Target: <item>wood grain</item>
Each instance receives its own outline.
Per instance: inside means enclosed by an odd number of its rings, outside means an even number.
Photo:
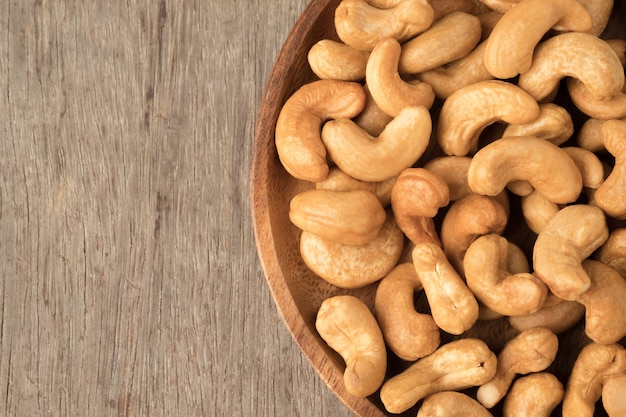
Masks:
[[[27,0],[0,3],[0,313],[0,416],[213,416],[232,415],[349,416],[349,412],[315,374],[291,338],[274,305],[257,258],[252,229],[248,191],[254,124],[263,89],[279,49],[307,2],[303,0],[276,2],[227,0],[199,1],[137,0],[102,2]]]

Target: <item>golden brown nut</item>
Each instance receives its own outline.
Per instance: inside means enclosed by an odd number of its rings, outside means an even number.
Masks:
[[[369,57],[369,52],[357,50],[343,43],[329,39],[323,39],[312,46],[308,53],[307,58],[312,71],[321,79],[331,79],[349,81],[362,81],[365,77],[365,72],[367,61]]]
[[[626,374],[612,377],[606,381],[602,389],[602,403],[609,417],[618,417],[626,415],[626,398],[624,394],[626,391]]]
[[[609,216],[616,218],[626,218],[626,198],[624,198],[626,191],[626,121],[618,120],[609,120],[603,124],[601,130],[602,140],[605,147],[615,158],[615,165],[603,184],[598,187],[594,195],[594,203],[604,211]]]
[[[503,417],[549,417],[554,409],[561,403],[564,395],[564,388],[562,384],[555,375],[547,372],[540,372],[521,377],[514,382],[504,400],[503,411]]]
[[[551,201],[534,189],[531,193],[522,197],[521,202],[522,213],[527,226],[535,233],[538,234],[543,230],[553,216],[560,210],[562,206]]]
[[[385,113],[376,103],[370,92],[367,84],[365,84],[366,102],[362,112],[358,116],[353,119],[358,126],[374,137],[378,137],[383,132],[385,127],[393,120],[393,117]]]
[[[452,391],[443,391],[429,395],[423,402],[417,414],[417,417],[493,417],[491,413],[487,410],[478,402],[471,397],[460,392]]]
[[[358,180],[349,176],[335,166],[331,168],[326,179],[315,184],[316,189],[336,191],[347,191],[364,190],[373,193],[380,202],[383,207],[389,206],[391,199],[391,190],[397,178],[397,176],[381,182],[367,182]]]
[[[511,124],[506,127],[501,137],[514,136],[532,136],[546,140],[556,145],[560,145],[566,142],[574,133],[574,127],[572,119],[570,115],[566,109],[553,103],[545,103],[539,105],[540,111],[539,116],[534,120],[526,124]]]
[[[604,183],[605,171],[603,163],[593,152],[579,147],[571,146],[567,146],[562,148],[574,162],[579,169],[581,173],[584,188],[597,189]]]
[[[443,156],[432,159],[424,164],[423,168],[433,173],[445,181],[449,190],[449,197],[450,201],[456,201],[466,196],[471,193],[467,179],[467,174],[471,158],[463,156]]]
[[[575,106],[589,117],[606,120],[613,119],[617,119],[626,117],[626,84],[621,91],[610,97],[602,99],[595,98],[585,84],[579,80],[574,78],[570,78],[566,80],[566,85],[570,96]]]
[[[611,231],[607,240],[600,249],[597,254],[596,259],[606,264],[621,273],[626,279],[626,228],[618,228]]]
[[[584,317],[585,309],[583,305],[575,301],[567,301],[559,298],[550,292],[548,294],[543,306],[537,312],[524,316],[509,317],[508,320],[512,327],[521,332],[536,327],[542,327],[547,328],[557,335],[562,333],[570,329],[580,321]]]

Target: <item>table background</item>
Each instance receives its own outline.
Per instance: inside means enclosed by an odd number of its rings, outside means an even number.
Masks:
[[[308,1],[304,0],[140,0],[88,1],[7,0],[0,3],[0,411],[2,416],[347,416],[351,415],[319,380],[282,323],[265,282],[256,253],[249,204],[249,169],[255,120],[264,86],[279,48]]]

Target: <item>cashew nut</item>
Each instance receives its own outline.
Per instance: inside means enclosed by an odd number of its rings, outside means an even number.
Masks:
[[[351,394],[358,397],[365,397],[377,391],[383,383],[387,366],[387,357],[385,345],[382,334],[374,316],[365,304],[354,296],[345,295],[331,297],[324,300],[317,314],[315,325],[317,330],[322,338],[330,347],[341,355],[346,366],[343,378],[346,390]]]
[[[581,350],[575,362],[566,386],[562,410],[562,417],[593,417],[596,403],[601,397],[604,384],[616,376],[626,374],[626,349],[618,344],[605,345],[594,343],[590,343]]]
[[[478,402],[471,397],[460,392],[452,391],[442,391],[428,396],[423,402],[417,414],[417,417],[493,417],[491,413],[487,410]]]
[[[521,207],[523,216],[526,223],[530,230],[537,234],[538,234],[544,229],[548,222],[561,208],[561,206],[551,201],[534,189],[530,194],[521,197]]]
[[[381,8],[370,5],[366,0],[342,0],[336,9],[334,21],[337,34],[344,43],[358,50],[371,51],[382,39],[393,38],[403,42],[426,30],[431,24],[434,18],[434,11],[427,0],[402,0],[393,2],[389,7]]]
[[[547,296],[548,290],[545,284],[531,273],[511,273],[508,269],[508,257],[509,243],[506,238],[495,234],[489,234],[477,238],[468,248],[463,261],[467,286],[474,294],[478,301],[490,309],[505,316],[516,316],[532,314],[541,308]]]
[[[626,190],[626,121],[620,120],[609,120],[602,125],[601,132],[603,144],[607,151],[611,153],[615,158],[615,165],[603,184],[598,187],[594,195],[594,204],[601,208],[608,216],[621,219],[626,217],[626,198],[624,198]]]
[[[465,276],[463,263],[466,252],[472,243],[480,236],[493,233],[500,234],[504,232],[508,221],[508,216],[506,210],[495,198],[472,193],[455,202],[451,205],[442,222],[440,234],[443,250],[450,263],[461,276]]]
[[[611,231],[607,240],[600,249],[597,254],[596,259],[606,264],[621,273],[626,278],[626,227],[615,229]]]
[[[545,103],[539,105],[540,111],[539,115],[535,120],[525,124],[511,124],[507,126],[502,134],[503,137],[512,136],[532,136],[546,140],[556,145],[560,145],[566,142],[574,133],[574,127],[572,119],[568,111],[564,108],[553,103]]]
[[[543,280],[553,293],[560,298],[567,300],[574,301],[590,287],[591,281],[581,264],[583,260],[587,258],[607,240],[609,232],[604,214],[599,208],[588,205],[576,204],[563,208],[551,218],[546,226],[539,234],[536,240],[533,251],[533,263],[536,275]]]
[[[440,245],[440,241],[437,235],[433,219],[438,212],[439,208],[449,204],[449,193],[446,183],[435,174],[423,168],[407,168],[398,177],[391,192],[391,205],[397,224],[404,233],[413,243],[430,242]]]
[[[417,361],[404,371],[386,381],[381,388],[380,397],[387,411],[394,413],[401,413],[409,409],[420,400],[432,394],[444,391],[459,390],[480,385],[492,378],[496,371],[496,356],[482,340],[471,338],[466,338],[450,342],[440,347],[433,353]]]
[[[545,370],[555,359],[559,345],[557,336],[548,329],[539,327],[524,331],[506,343],[504,347],[497,357],[497,371],[493,378],[480,386],[476,394],[478,401],[487,408],[492,408],[505,396],[517,374],[526,374]]]
[[[480,40],[482,28],[480,20],[474,15],[462,12],[454,12],[443,17],[432,25],[428,30],[403,44],[398,67],[399,72],[405,74],[415,74],[434,69],[463,57],[473,50]]]
[[[429,109],[433,104],[435,96],[431,86],[418,80],[407,82],[402,79],[398,71],[398,64],[401,53],[401,45],[395,38],[389,38],[382,41],[375,47],[370,56],[366,68],[366,78],[371,95],[381,110],[393,117],[397,116],[404,108],[412,106],[422,106]]]
[[[372,242],[363,246],[345,245],[322,238],[312,233],[303,231],[300,238],[300,253],[307,267],[317,275],[329,283],[341,288],[360,288],[379,280],[392,270],[401,256],[404,246],[404,236],[402,232],[397,226],[392,215],[388,214],[387,218],[376,239]]]
[[[392,121],[393,117],[382,111],[371,95],[367,82],[364,86],[366,97],[366,102],[362,112],[358,116],[353,119],[357,125],[358,125],[371,135],[377,137],[383,132],[388,123]]]
[[[364,245],[375,240],[387,217],[385,210],[376,196],[369,191],[364,190],[344,191],[338,191],[311,189],[298,194],[290,201],[289,217],[292,223],[302,230],[313,233],[325,239],[331,240],[346,245]]]
[[[475,193],[494,196],[502,192],[507,184],[515,180],[526,180],[538,191],[551,201],[560,204],[566,204],[576,201],[582,190],[582,176],[579,169],[567,153],[557,146],[544,140],[532,137],[505,137],[497,140],[485,146],[476,153],[471,162],[468,174],[468,179],[470,187]]]
[[[626,415],[626,398],[624,394],[626,391],[626,374],[622,375],[616,376],[607,380],[603,386],[602,391],[602,402],[605,410],[609,417],[618,417]]]
[[[373,193],[380,202],[383,207],[389,206],[391,201],[391,190],[397,178],[397,176],[381,182],[367,182],[358,180],[351,177],[336,167],[331,167],[326,179],[315,184],[316,189],[338,191],[346,191],[365,190]]]
[[[365,103],[365,94],[361,85],[356,83],[332,80],[320,80],[304,85],[289,98],[281,109],[277,122],[275,132],[275,142],[280,161],[289,174],[298,179],[315,182],[323,180],[327,175],[329,170],[326,158],[326,150],[320,138],[321,126],[325,120],[336,118],[350,118],[356,116],[362,109]]]
[[[433,243],[423,242],[415,245],[412,252],[413,265],[422,284],[430,306],[433,319],[441,329],[450,334],[459,335],[471,328],[478,318],[479,308],[478,303],[464,281],[447,259],[441,247]]]
[[[434,10],[435,15],[434,20],[436,21],[447,15],[457,12],[463,12],[475,15],[487,12],[489,9],[478,1],[476,0],[430,0],[430,3]]]
[[[503,410],[503,417],[549,417],[554,409],[561,403],[564,396],[564,388],[562,384],[555,375],[547,372],[540,372],[524,376],[515,381],[511,387],[504,401]]]
[[[507,318],[513,328],[520,332],[536,327],[543,327],[547,328],[557,335],[561,334],[570,329],[580,321],[584,317],[585,309],[583,305],[575,301],[568,301],[561,299],[549,292],[543,306],[537,312],[524,316],[514,316]]]
[[[449,190],[449,197],[451,201],[456,201],[466,196],[471,193],[467,179],[467,174],[471,158],[463,156],[443,156],[432,159],[424,164],[423,168],[433,173],[445,181]]]
[[[601,127],[606,120],[593,118],[588,118],[583,124],[579,130],[576,138],[577,146],[595,153],[605,150],[604,145],[602,142]]]
[[[515,85],[510,83],[498,80],[487,80],[468,85],[455,92],[446,99],[441,109],[437,133],[437,140],[443,151],[449,155],[464,156],[477,150],[480,135],[485,127],[499,120],[515,124],[529,123],[539,116],[540,110],[536,101],[524,91]]]
[[[436,350],[440,343],[440,336],[439,329],[430,315],[417,312],[414,306],[414,294],[422,290],[422,285],[416,273],[412,263],[400,263],[391,272],[380,281],[377,288],[375,298],[375,314],[388,347],[403,360],[414,361],[427,355]]]
[[[614,0],[578,0],[584,7],[587,11],[591,19],[592,24],[591,28],[588,32],[593,35],[600,36],[604,30],[609,20],[614,4]]]
[[[556,26],[568,30],[585,32],[591,28],[591,18],[583,6],[576,0],[523,0],[504,14],[494,28],[488,39],[485,54],[485,65],[491,74],[500,79],[510,79],[529,70],[534,63],[533,53],[538,44],[547,32]]]
[[[307,56],[309,64],[313,72],[321,79],[330,79],[350,81],[362,81],[365,77],[365,71],[368,58],[370,53],[366,51],[360,51],[340,42],[329,39],[323,39],[313,45],[309,51]]]
[[[620,61],[622,65],[626,67],[626,40],[617,38],[618,39],[609,39],[605,40],[612,50],[617,54]],[[609,0],[607,1],[613,1]]]
[[[557,35],[539,44],[536,48],[532,60],[532,66],[520,75],[518,85],[525,90],[538,101],[542,100],[557,88],[561,79],[565,77],[571,77],[581,81],[588,90],[591,97],[597,100],[607,100],[619,93],[624,85],[624,69],[615,53],[605,41],[587,33],[570,32]]]
[[[484,4],[494,11],[504,14],[519,4],[521,0],[479,0]]]
[[[580,81],[574,78],[566,79],[567,88],[572,101],[576,107],[588,116],[594,118],[607,120],[610,119],[617,119],[626,117],[626,84],[620,92],[609,98],[603,99],[597,99],[593,97],[590,90]]]
[[[581,172],[583,186],[584,188],[597,189],[605,182],[605,170],[602,161],[591,151],[579,147],[571,146],[562,148],[574,162]]]
[[[626,288],[626,279],[617,271],[602,262],[589,259],[582,263],[583,268],[592,281],[589,289],[579,296],[578,302],[584,305],[586,310],[585,317],[585,334],[596,343],[607,344],[618,343],[626,334]]]

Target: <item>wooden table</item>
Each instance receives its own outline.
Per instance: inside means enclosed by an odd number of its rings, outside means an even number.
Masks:
[[[254,124],[264,85],[280,47],[308,0],[151,0],[77,1],[5,0],[0,3],[0,413],[4,416],[349,416],[349,412],[320,381],[291,338],[274,305],[257,258],[252,229],[248,186]]]

